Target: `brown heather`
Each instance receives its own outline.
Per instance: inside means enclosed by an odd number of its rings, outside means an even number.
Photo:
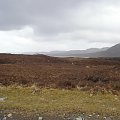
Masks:
[[[43,55],[20,55],[4,54],[0,54],[0,84],[3,85],[7,86],[15,84],[20,85],[26,86],[30,86],[34,84],[40,87],[56,88],[63,89],[72,89],[76,88],[84,91],[99,92],[103,93],[110,92],[117,95],[120,90],[120,58],[93,58],[95,59],[89,58],[61,58],[51,57]]]

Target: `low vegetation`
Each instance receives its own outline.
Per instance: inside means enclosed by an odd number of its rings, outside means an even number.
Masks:
[[[6,110],[19,111],[32,111],[34,112],[54,114],[54,113],[63,115],[64,114],[68,114],[72,113],[77,114],[81,112],[85,112],[89,114],[94,113],[94,112],[98,114],[116,116],[120,115],[120,58],[93,58],[95,59],[90,58],[86,59],[80,58],[57,58],[41,55],[18,55],[4,54],[0,54],[0,98],[7,97],[6,101],[0,101],[0,109]]]
[[[0,93],[0,97],[6,97],[6,100],[2,102],[0,102],[0,106],[1,110],[4,109],[15,111],[26,111],[44,114],[59,114],[59,115],[76,114],[82,113],[84,112],[89,115],[95,113],[103,116],[106,115],[112,116],[116,116],[120,115],[120,96],[116,96],[111,94],[103,94],[99,93],[95,95],[91,96],[88,92],[79,91],[75,89],[73,90],[69,90],[49,89],[45,88],[39,89],[38,87],[38,89],[34,94],[33,89],[36,86],[29,87],[13,86],[15,87],[8,86],[10,87],[0,87],[1,92]]]
[[[97,58],[91,59],[71,58],[56,58],[43,55],[18,55],[4,54],[0,54],[0,84],[7,86],[15,84],[26,86],[31,86],[32,84],[36,84],[41,87],[58,88],[70,89],[75,88],[80,88],[84,90],[87,90],[99,88],[100,90],[115,91],[120,91],[120,59],[118,58]]]

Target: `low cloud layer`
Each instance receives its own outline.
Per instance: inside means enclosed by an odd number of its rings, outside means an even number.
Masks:
[[[120,7],[119,9],[120,4],[119,0],[113,1],[115,0],[58,0],[60,1],[54,0],[19,0],[21,1],[13,0],[0,0],[0,43],[1,47],[0,52],[11,52],[42,51],[61,50],[80,49],[84,49],[92,47],[100,47],[111,46],[120,42]]]

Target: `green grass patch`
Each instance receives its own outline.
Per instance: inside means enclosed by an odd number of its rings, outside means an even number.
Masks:
[[[76,114],[84,112],[88,114],[97,113],[98,113],[101,115],[110,115],[115,116],[120,115],[120,96],[116,96],[111,94],[104,94],[98,93],[97,95],[89,96],[91,95],[87,92],[85,92],[77,90],[66,90],[52,89],[48,89],[44,88],[40,89],[34,94],[32,92],[32,88],[30,87],[0,87],[0,97],[6,97],[8,98],[4,101],[0,101],[0,107],[1,111],[3,109],[23,111],[31,111],[41,113],[45,113],[47,114],[51,113],[60,114],[69,114],[71,113]]]

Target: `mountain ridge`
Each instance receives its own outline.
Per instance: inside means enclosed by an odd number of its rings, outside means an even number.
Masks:
[[[76,57],[80,55],[80,54],[85,55],[83,54],[88,54],[98,52],[104,51],[108,49],[108,47],[103,47],[105,48],[91,48],[84,50],[76,50],[62,51],[58,51],[44,52],[39,53],[42,54],[40,53],[51,56],[60,57]]]
[[[55,57],[77,57],[86,58],[90,58],[105,57],[120,57],[120,43],[118,44],[117,44],[111,47],[97,48],[91,48],[84,50],[76,50],[62,51],[58,51],[42,52],[36,52],[22,53],[24,54],[28,54],[35,55],[35,54],[37,55],[42,54]]]

